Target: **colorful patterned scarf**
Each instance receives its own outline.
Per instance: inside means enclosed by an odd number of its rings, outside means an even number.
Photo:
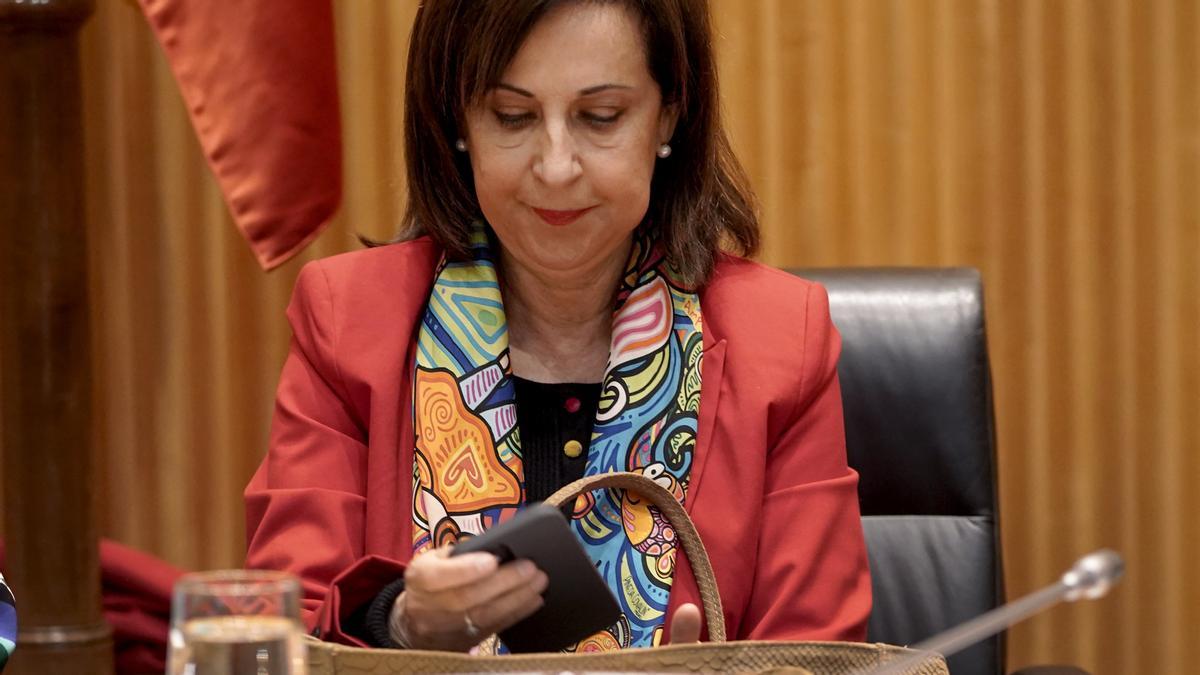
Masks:
[[[525,501],[524,478],[513,383],[509,364],[507,329],[493,254],[484,225],[473,228],[471,261],[441,263],[418,334],[413,413],[416,442],[413,481],[414,552],[451,543],[512,517]],[[615,303],[610,353],[592,435],[585,475],[634,470],[654,479],[684,502],[696,439],[701,387],[702,327],[699,296],[673,282],[659,248],[650,237],[637,236]],[[621,490],[598,490],[576,500],[571,525],[622,607],[623,617],[612,627],[578,643],[568,651],[591,651],[659,645],[676,562],[676,534],[656,508]]]
[[[11,592],[5,582],[4,577],[0,574],[0,671],[2,671],[15,647],[17,636],[17,623],[15,601]]]

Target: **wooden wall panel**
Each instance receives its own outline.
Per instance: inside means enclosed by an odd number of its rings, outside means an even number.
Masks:
[[[776,265],[973,265],[985,275],[999,426],[1002,514],[1009,591],[1014,597],[1051,580],[1079,554],[1102,545],[1120,549],[1130,562],[1127,582],[1102,603],[1056,608],[1012,632],[1012,665],[1068,661],[1097,672],[1186,672],[1185,652],[1200,632],[1200,586],[1190,571],[1200,556],[1200,493],[1191,487],[1200,476],[1200,139],[1200,11],[1195,0],[715,0],[725,104],[731,134],[763,201],[766,262]],[[235,233],[197,148],[171,77],[143,19],[129,3],[101,3],[84,41],[96,336],[98,444],[103,459],[106,533],[191,568],[237,565],[244,546],[240,490],[263,454],[274,385],[289,338],[282,312],[302,261],[355,248],[355,233],[386,238],[405,203],[399,125],[407,37],[416,2],[336,2],[346,140],[346,203],[333,225],[301,259],[264,276]]]
[[[776,265],[968,264],[982,270],[986,283],[999,424],[1003,526],[1010,594],[1024,593],[1051,579],[1082,552],[1105,545],[1124,551],[1131,567],[1126,584],[1104,603],[1056,609],[1013,631],[1013,665],[1057,660],[1078,663],[1097,672],[1183,672],[1187,641],[1200,633],[1200,586],[1185,573],[1200,541],[1200,526],[1186,515],[1199,506],[1190,486],[1200,475],[1197,459],[1199,281],[1200,89],[1196,2],[846,1],[716,3],[722,33],[723,84],[733,135],[764,202],[765,260]]]

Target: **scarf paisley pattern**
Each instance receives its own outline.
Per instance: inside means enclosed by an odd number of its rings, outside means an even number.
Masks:
[[[524,505],[524,480],[515,399],[508,354],[507,328],[494,259],[484,224],[473,226],[471,261],[441,263],[418,333],[413,412],[416,440],[413,473],[413,553],[469,537],[513,516]],[[588,454],[586,475],[620,471],[640,472],[670,490],[682,504],[685,498],[696,439],[701,387],[702,327],[699,296],[674,282],[659,248],[650,237],[637,236],[616,298],[610,351]],[[595,651],[659,645],[679,546],[674,532],[657,509],[634,494],[619,490],[598,490],[577,499],[571,518],[572,528],[618,600],[624,615],[611,627],[575,644],[569,651]]]

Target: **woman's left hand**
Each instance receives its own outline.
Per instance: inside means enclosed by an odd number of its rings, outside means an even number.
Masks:
[[[702,622],[700,609],[696,604],[686,603],[679,606],[671,619],[669,644],[686,644],[699,642]]]

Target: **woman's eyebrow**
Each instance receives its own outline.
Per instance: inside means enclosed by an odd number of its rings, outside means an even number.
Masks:
[[[534,94],[526,90],[520,88],[513,85],[501,82],[494,87],[497,89],[503,89],[528,98],[534,98]]]
[[[585,88],[579,91],[579,95],[583,96],[587,96],[611,89],[634,89],[631,86],[617,83],[604,83]],[[527,98],[536,98],[533,93],[510,84],[501,82],[496,85],[495,88],[506,90]]]
[[[586,88],[579,91],[579,95],[586,96],[612,89],[633,89],[632,86],[614,83],[606,83]]]

